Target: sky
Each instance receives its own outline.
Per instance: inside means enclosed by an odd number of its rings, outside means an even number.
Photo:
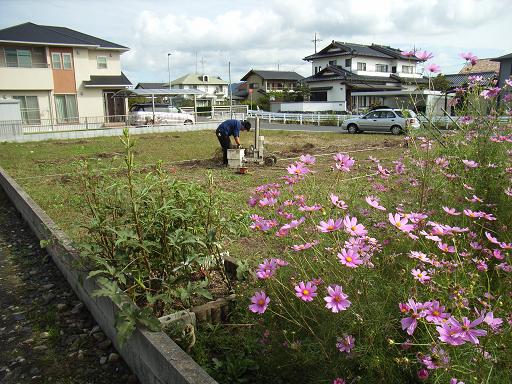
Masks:
[[[460,53],[469,51],[481,58],[495,57],[512,53],[512,42],[509,25],[512,19],[512,0],[340,0],[330,1],[308,0],[137,0],[64,0],[0,0],[0,29],[27,22],[66,27],[129,47],[130,51],[121,56],[122,69],[134,85],[140,82],[168,82],[168,52],[170,56],[171,78],[175,79],[189,73],[203,73],[229,81],[229,62],[231,67],[231,82],[237,82],[251,69],[295,71],[304,76],[311,76],[311,64],[302,59],[314,52],[314,36],[318,37],[317,50],[324,49],[332,40],[364,44],[381,44],[404,50],[415,48],[433,52],[434,56],[429,62],[440,65],[443,73],[457,73],[464,64]]]

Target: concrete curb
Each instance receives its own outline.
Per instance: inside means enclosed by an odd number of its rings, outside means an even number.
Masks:
[[[116,339],[115,320],[115,314],[119,309],[108,297],[92,298],[91,293],[98,288],[94,280],[86,280],[87,273],[78,269],[79,253],[72,245],[71,241],[67,236],[12,178],[0,167],[0,185],[24,219],[38,238],[50,242],[46,249],[78,297],[87,307],[104,332],[112,341],[114,345],[129,366],[143,384],[218,384],[200,366],[163,332],[151,332],[144,329],[137,328],[126,344],[120,347]]]

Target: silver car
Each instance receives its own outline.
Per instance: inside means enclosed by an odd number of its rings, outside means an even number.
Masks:
[[[395,135],[405,132],[411,128],[419,128],[420,124],[414,112],[410,110],[394,109],[376,109],[362,116],[343,120],[342,128],[346,129],[350,133],[356,133],[366,131],[371,131],[390,132]]]
[[[146,125],[187,124],[195,124],[195,116],[184,112],[180,109],[168,104],[155,103],[154,107],[151,103],[141,103],[135,104],[130,108],[129,118],[132,125],[142,126]],[[153,114],[153,107],[155,109]]]

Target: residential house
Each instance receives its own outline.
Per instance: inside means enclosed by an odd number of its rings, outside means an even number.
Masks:
[[[130,48],[64,27],[38,25],[29,22],[0,30],[0,98],[14,98],[20,101],[22,117],[26,123],[37,124],[47,119],[52,123],[63,123],[76,121],[82,117],[91,117],[121,115],[126,114],[126,102],[122,99],[113,97],[114,93],[132,85],[121,70],[120,55]]]
[[[205,94],[197,97],[198,106],[202,106],[219,104],[225,101],[228,97],[228,82],[216,76],[212,76],[204,74],[200,75],[196,73],[190,73],[171,81],[171,87],[176,89],[194,89],[205,92]],[[164,83],[164,88],[168,88],[168,83]]]
[[[512,79],[512,53],[492,59],[494,61],[500,63],[500,68],[498,82],[498,86],[502,88],[505,86],[505,80]],[[507,87],[505,92],[508,94],[512,94],[511,87]],[[505,97],[502,93],[501,98]]]
[[[246,97],[250,98],[252,93],[253,100],[257,100],[261,96],[266,95],[270,91],[277,91],[279,92],[287,90],[293,91],[304,77],[297,73],[292,71],[283,71],[257,70],[251,69],[248,73],[241,78],[241,80],[246,82],[246,88],[247,90]]]
[[[406,56],[398,49],[376,44],[366,45],[333,41],[317,53],[308,56],[303,59],[311,63],[312,75],[304,79],[304,83],[308,84],[311,93],[310,100],[314,102],[328,102],[329,108],[340,111],[358,111],[376,105],[385,105],[395,107],[402,107],[411,100],[411,96],[416,93],[428,93],[428,91],[418,91],[419,87],[427,85],[429,80],[422,76],[422,60]]]

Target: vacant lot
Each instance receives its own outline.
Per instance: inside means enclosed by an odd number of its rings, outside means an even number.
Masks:
[[[212,172],[218,190],[231,193],[233,197],[226,200],[226,208],[242,213],[247,207],[246,202],[252,189],[256,186],[285,175],[287,166],[302,154],[308,153],[316,155],[322,167],[317,176],[318,187],[332,188],[336,181],[331,175],[332,153],[347,152],[356,159],[365,160],[371,155],[383,159],[394,159],[402,153],[401,145],[403,138],[386,135],[351,135],[336,133],[316,133],[273,131],[264,131],[267,150],[279,159],[275,167],[251,167],[248,175],[238,175],[233,170],[219,167],[220,154],[218,142],[212,131],[134,136],[136,169],[142,174],[149,172],[157,161],[162,161],[163,169],[174,174],[180,179],[204,182],[208,171]],[[106,170],[114,179],[123,174],[123,145],[118,137],[85,140],[59,141],[19,144],[0,144],[0,164],[73,239],[79,240],[84,222],[82,211],[83,204],[77,172],[79,161],[88,161],[94,168]],[[242,143],[246,148],[253,142],[254,133],[242,133]],[[345,183],[338,186],[334,185],[334,191],[351,187]],[[362,176],[366,170],[360,168]]]

